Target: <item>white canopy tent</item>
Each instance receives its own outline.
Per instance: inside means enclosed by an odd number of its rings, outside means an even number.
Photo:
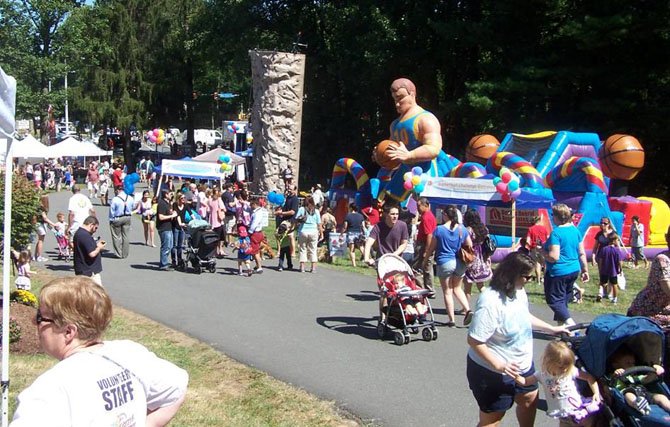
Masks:
[[[200,162],[204,162],[217,163],[219,158],[223,155],[226,155],[230,157],[230,162],[231,166],[244,165],[246,162],[244,158],[233,153],[220,147],[214,149],[192,158],[192,160]]]
[[[22,158],[26,159],[31,158],[42,159],[51,157],[49,154],[49,147],[39,142],[36,138],[31,135],[29,135],[21,140],[14,140],[11,145],[8,155],[10,155],[14,158]]]
[[[101,149],[91,142],[83,142],[71,137],[69,137],[59,143],[48,147],[48,157],[56,158],[63,157],[96,157],[109,156],[113,155],[113,151],[106,151]]]

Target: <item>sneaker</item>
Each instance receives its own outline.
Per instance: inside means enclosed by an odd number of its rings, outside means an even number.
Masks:
[[[613,304],[617,304],[618,302],[618,298],[616,297],[612,297],[614,298],[610,298],[610,302]]]
[[[252,270],[248,270],[246,274],[248,276],[246,277],[251,277],[253,273]]]
[[[253,273],[257,274],[261,274],[263,273],[263,269],[261,268],[254,268],[253,271]]]
[[[456,326],[455,322],[450,321],[446,323],[446,326],[450,328],[455,328]]]
[[[243,276],[247,275],[242,271],[239,271],[238,274],[239,276]]]
[[[278,269],[279,272],[283,271],[283,267],[281,266],[279,266]]]
[[[464,327],[465,326],[468,326],[472,321],[473,316],[473,312],[470,310],[468,310],[465,315],[463,322]]]
[[[41,256],[36,259],[37,262],[44,262],[49,261],[49,258]]]

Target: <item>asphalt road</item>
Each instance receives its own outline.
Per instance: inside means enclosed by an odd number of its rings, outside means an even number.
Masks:
[[[478,409],[468,387],[465,372],[467,329],[439,326],[439,339],[425,343],[419,335],[413,335],[409,345],[397,346],[390,340],[379,340],[376,331],[377,297],[375,279],[322,266],[315,273],[277,272],[275,260],[266,260],[264,273],[249,278],[236,276],[236,261],[232,259],[219,260],[216,273],[158,272],[158,248],[145,247],[140,219],[133,217],[130,257],[124,260],[114,258],[109,251],[104,255],[102,280],[116,304],[146,316],[207,343],[228,356],[323,398],[336,401],[340,407],[375,425],[392,426],[460,426],[476,424]],[[67,203],[70,193],[63,192],[50,195],[50,218],[60,211],[67,212]],[[101,224],[99,233],[111,246],[106,207],[95,205]],[[65,274],[73,274],[70,263],[53,260],[45,263],[46,268]],[[447,321],[441,295],[432,301],[438,323]],[[57,253],[55,239],[50,233],[46,241],[46,254],[52,259]],[[552,319],[547,307],[532,306],[531,311],[541,319]],[[557,425],[542,411],[538,411],[536,426]],[[535,339],[536,366],[546,340]],[[509,411],[502,425],[516,426],[514,411]],[[461,326],[462,317],[456,320]]]

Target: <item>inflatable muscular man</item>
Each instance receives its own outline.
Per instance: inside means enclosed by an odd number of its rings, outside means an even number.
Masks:
[[[387,152],[391,159],[399,160],[401,164],[394,172],[384,169],[380,170],[378,177],[382,180],[382,188],[379,194],[380,200],[389,197],[400,202],[406,201],[411,191],[403,189],[403,174],[418,165],[423,171],[431,176],[443,176],[446,171],[441,171],[439,165],[447,160],[446,154],[442,150],[442,140],[439,121],[435,116],[418,105],[416,101],[416,87],[409,79],[401,78],[394,81],[391,86],[391,92],[399,117],[393,121],[390,127],[390,139],[402,143],[398,146],[389,145]]]

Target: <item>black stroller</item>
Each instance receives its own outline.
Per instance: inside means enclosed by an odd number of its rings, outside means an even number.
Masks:
[[[220,238],[218,234],[210,229],[210,225],[206,221],[198,220],[194,220],[189,223],[185,245],[185,252],[186,262],[192,266],[194,273],[199,274],[205,269],[212,273],[216,271],[216,251],[219,244]]]

